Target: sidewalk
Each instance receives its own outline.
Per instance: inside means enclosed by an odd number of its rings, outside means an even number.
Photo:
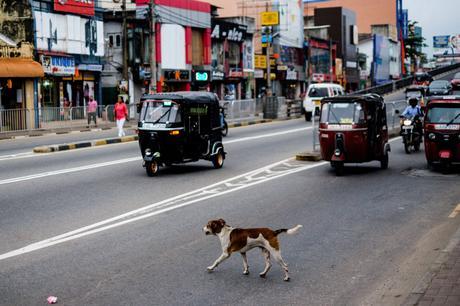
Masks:
[[[450,305],[448,306],[460,305],[460,228],[453,237],[447,247],[443,250],[441,254],[431,267],[429,272],[427,272],[423,278],[419,282],[403,305],[407,306],[411,306],[415,305],[420,306]]]

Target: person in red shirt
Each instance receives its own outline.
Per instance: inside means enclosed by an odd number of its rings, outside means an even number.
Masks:
[[[114,113],[117,125],[118,131],[118,136],[121,137],[125,136],[125,132],[124,131],[123,126],[128,115],[126,104],[124,102],[123,97],[119,96],[118,101],[115,105],[114,109]]]

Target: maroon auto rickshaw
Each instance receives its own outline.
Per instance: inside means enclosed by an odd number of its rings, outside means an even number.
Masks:
[[[425,154],[429,168],[435,165],[441,165],[445,168],[453,164],[460,164],[460,96],[443,96],[441,97],[432,97],[427,105],[424,126]]]
[[[321,104],[321,114],[319,128],[319,134],[322,159],[331,162],[331,166],[335,169],[337,175],[343,175],[344,163],[358,163],[369,162],[375,160],[379,161],[382,169],[388,168],[390,146],[388,142],[388,133],[385,102],[381,96],[374,94],[365,94],[367,95],[345,96],[341,96],[323,99]]]

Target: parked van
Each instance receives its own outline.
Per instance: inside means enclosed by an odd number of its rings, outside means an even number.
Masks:
[[[321,101],[323,98],[330,97],[339,96],[344,94],[344,90],[342,86],[332,83],[318,83],[316,84],[312,84],[308,87],[306,95],[303,102],[303,108],[305,116],[305,121],[311,121],[312,115],[314,114],[318,114],[321,105]]]

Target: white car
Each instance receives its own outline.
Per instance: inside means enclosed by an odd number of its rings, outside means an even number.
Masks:
[[[330,97],[342,95],[344,94],[344,90],[342,86],[332,83],[318,83],[316,84],[312,84],[308,87],[306,95],[303,102],[303,109],[305,116],[305,121],[311,121],[312,115],[314,114],[318,114],[321,106],[321,100],[326,97]]]

